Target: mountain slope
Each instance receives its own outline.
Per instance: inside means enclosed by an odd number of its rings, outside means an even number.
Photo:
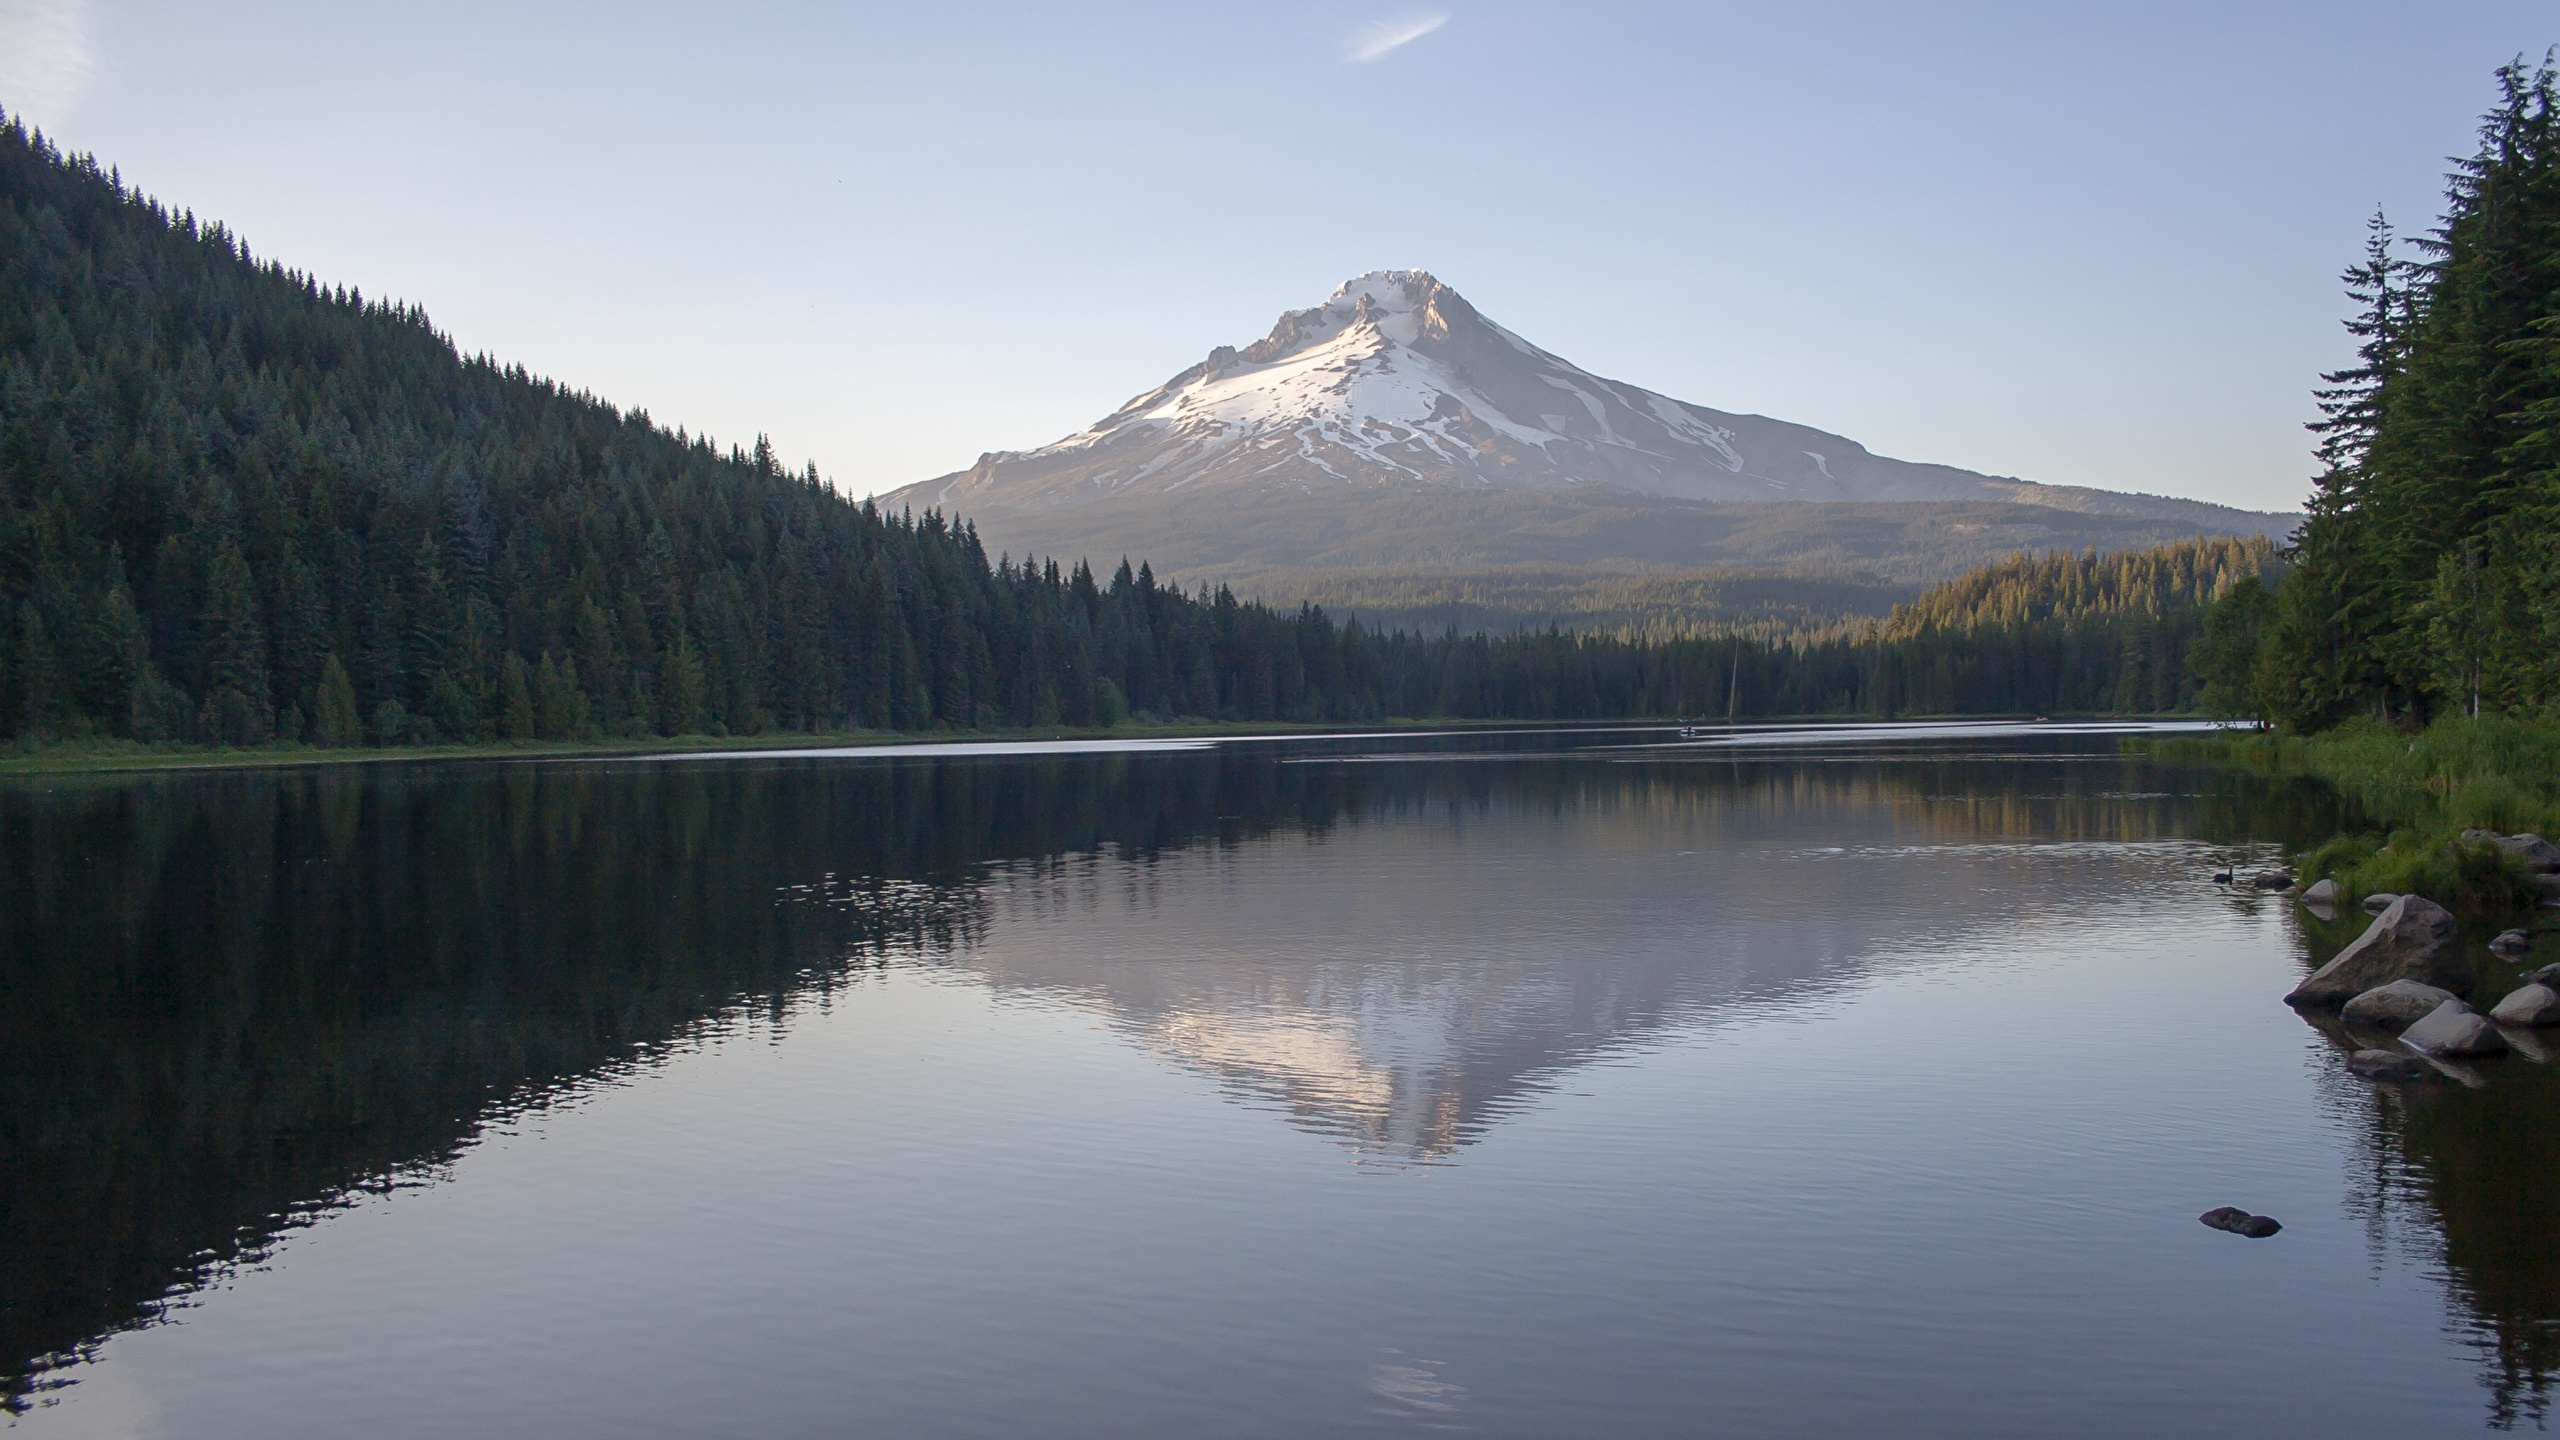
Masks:
[[[20,122],[0,117],[0,747],[107,738],[161,743],[349,745],[824,730],[1110,723],[1126,706],[1165,715],[1365,720],[1386,704],[1367,640],[1327,621],[1129,580],[1105,593],[1083,569],[994,567],[966,528],[889,516],[776,464],[768,446],[729,450],[456,347],[416,309],[365,298],[252,255],[232,232],[134,193],[91,157],[66,157]]]
[[[1714,507],[1812,501],[1859,504],[2009,506],[2053,544],[2150,543],[2169,533],[2275,533],[2290,520],[2185,500],[2038,484],[1874,455],[1855,441],[1797,424],[1692,405],[1592,374],[1502,328],[1424,271],[1380,271],[1347,282],[1320,306],[1284,314],[1267,337],[1241,350],[1226,346],[1084,430],[1033,451],[988,453],[969,469],[892,492],[887,505],[952,510],[974,519],[990,545],[1066,553],[1111,553],[1113,535],[1145,535],[1148,551],[1183,574],[1244,562],[1341,566],[1327,539],[1369,532],[1383,496],[1414,497],[1444,511],[1444,534],[1417,547],[1505,563],[1746,563],[1717,544]],[[1982,558],[1916,542],[1886,558],[1895,571],[1937,576]],[[1261,554],[1238,554],[1230,512],[1253,515],[1266,535]],[[1634,515],[1633,537],[1610,540],[1598,532],[1630,527],[1557,520],[1586,511]],[[1411,546],[1351,563],[1410,566],[1435,560]],[[2121,536],[2064,515],[2149,523]],[[1755,563],[1826,563],[1783,547]]]

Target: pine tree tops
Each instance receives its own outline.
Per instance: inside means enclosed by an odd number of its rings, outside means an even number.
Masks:
[[[2358,365],[2322,374],[2323,386],[2313,393],[2324,418],[2308,427],[2321,438],[2318,450],[2325,479],[2350,476],[2362,465],[2381,423],[2380,403],[2385,384],[2404,370],[2415,317],[2416,283],[2421,267],[2397,254],[2395,235],[2380,209],[2369,219],[2365,258],[2341,277],[2358,310],[2345,326],[2358,340]]]
[[[2268,576],[2276,565],[2276,547],[2263,537],[2205,537],[2131,552],[2020,554],[1939,585],[1896,609],[1878,629],[1888,639],[2044,623],[2154,619],[2207,604],[2242,579]]]
[[[2317,388],[2320,473],[2285,583],[2264,629],[2259,698],[2269,714],[2296,728],[2320,728],[2351,715],[2417,719],[2441,709],[2542,708],[2560,704],[2560,75],[2549,60],[2534,68],[2519,60],[2497,71],[2498,102],[2483,119],[2478,152],[2456,164],[2441,224],[2414,243],[2423,260],[2403,259],[2383,218],[2370,221],[2364,260],[2346,273],[2358,361]]]

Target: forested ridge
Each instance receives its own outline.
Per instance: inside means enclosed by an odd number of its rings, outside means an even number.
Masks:
[[[1871,632],[1846,637],[1850,647],[1873,650],[1891,688],[1866,710],[1944,712],[2033,709],[2079,712],[2161,713],[2197,709],[2201,694],[2190,652],[2202,633],[2206,606],[2243,584],[2261,585],[2278,570],[2277,547],[2263,536],[2205,538],[2133,551],[2013,557],[1932,588],[1894,612]],[[1988,703],[2005,693],[2009,704]]]
[[[2280,585],[2240,587],[2215,607],[2202,660],[2211,701],[2226,712],[2267,715],[2289,730],[2314,733],[2358,717],[2393,726],[2500,712],[2548,718],[2560,713],[2560,105],[2549,60],[2535,68],[2518,61],[2497,72],[2497,103],[2482,122],[2478,152],[2456,164],[2440,224],[2405,247],[2377,214],[2363,260],[2344,277],[2357,312],[2347,325],[2359,342],[2357,364],[2323,378],[2320,476]]]
[[[1145,571],[1119,576],[1107,601],[1084,566],[990,564],[968,528],[848,502],[808,471],[787,474],[765,445],[729,451],[512,368],[461,354],[415,309],[368,299],[254,256],[232,233],[126,190],[115,175],[12,124],[0,132],[0,614],[6,625],[6,732],[253,744],[278,736],[327,743],[1107,722],[1128,704],[1168,714],[1346,718],[1370,712],[1361,639],[1321,618],[1156,588]]]
[[[163,206],[14,121],[0,125],[0,738],[22,745],[112,737],[157,743],[325,745],[1112,724],[1125,717],[1338,722],[1390,717],[1586,718],[2180,709],[2196,702],[2186,654],[2207,599],[2265,561],[2250,541],[2202,541],[2126,556],[2022,557],[1928,593],[1877,626],[1780,639],[1372,633],[1311,606],[1275,610],[1218,588],[1187,593],[1123,559],[1107,581],[1085,563],[989,558],[970,526],[939,515],[885,514],[777,461],[768,445],[721,447],[454,345],[414,307],[367,298],[258,256],[223,226]]]

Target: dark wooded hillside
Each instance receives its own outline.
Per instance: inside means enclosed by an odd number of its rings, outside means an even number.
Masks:
[[[0,735],[258,743],[278,737],[324,743],[1108,722],[1130,705],[1167,714],[1350,718],[1371,712],[1374,668],[1358,637],[1322,619],[1156,588],[1144,572],[1122,577],[1108,605],[1084,567],[990,565],[972,533],[933,516],[889,516],[777,465],[767,445],[730,450],[454,347],[418,310],[335,288],[252,253],[223,226],[169,211],[14,123],[0,128],[0,689]]]
[[[322,745],[1115,723],[1125,715],[1332,722],[1393,716],[1600,719],[1672,715],[2167,710],[2194,703],[2185,656],[2200,600],[2264,556],[2249,540],[2194,541],[2140,560],[2084,556],[2005,564],[1923,597],[1883,626],[1800,638],[1644,640],[1568,633],[1380,635],[1303,605],[1292,612],[1237,600],[1225,586],[1188,593],[1123,560],[1106,584],[1083,562],[990,560],[972,530],[935,515],[890,515],[778,464],[767,444],[727,448],[456,347],[415,308],[366,298],[252,254],[230,231],[130,191],[111,170],[0,123],[0,738],[23,745],[105,736],[161,743]]]

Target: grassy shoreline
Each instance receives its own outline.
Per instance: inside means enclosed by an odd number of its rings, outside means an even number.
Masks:
[[[0,778],[172,770],[263,768],[481,759],[586,758],[963,743],[1065,740],[1212,738],[1264,735],[1316,735],[1351,732],[1662,727],[1721,724],[1716,720],[1664,716],[1602,720],[1392,719],[1359,722],[1199,721],[1125,722],[1109,728],[1056,726],[930,731],[860,731],[568,741],[501,741],[431,746],[323,748],[295,743],[243,748],[144,744],[125,740],[66,741],[0,750]],[[2060,722],[2198,719],[2191,715],[2022,714],[1903,715],[1894,719],[1918,723],[2050,720]],[[1866,715],[1751,716],[1742,726],[1877,723],[1878,717]]]
[[[583,759],[937,744],[1061,740],[1211,738],[1267,734],[1317,734],[1350,730],[1431,730],[1510,727],[1521,722],[1388,720],[1354,725],[1289,722],[1125,722],[1112,728],[1059,726],[931,731],[857,731],[570,741],[512,741],[424,746],[326,748],[297,744],[228,748],[181,745],[153,746],[130,741],[68,741],[0,754],[0,778],[116,772],[350,765],[428,761],[556,758]]]
[[[2297,872],[2304,882],[2331,877],[2349,894],[2413,893],[2482,910],[2530,905],[2546,893],[2522,862],[2485,841],[2463,839],[2463,831],[2560,833],[2560,723],[2503,716],[2446,717],[2415,733],[2359,720],[2309,737],[2262,733],[2133,742],[2150,755],[2231,763],[2271,775],[2307,775],[2320,779],[2354,803],[2368,823],[2330,838],[2297,857]]]

